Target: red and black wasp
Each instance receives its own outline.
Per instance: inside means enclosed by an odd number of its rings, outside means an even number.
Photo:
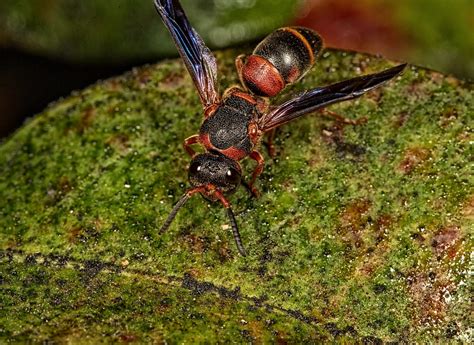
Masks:
[[[373,74],[363,76],[307,91],[279,105],[271,107],[267,99],[280,93],[286,86],[299,80],[314,64],[323,47],[322,40],[318,34],[310,29],[299,27],[285,27],[276,30],[259,43],[250,57],[240,55],[236,60],[237,71],[242,85],[226,90],[222,96],[218,93],[216,59],[189,22],[178,0],[154,0],[155,6],[165,25],[170,33],[199,93],[204,110],[204,118],[199,133],[184,140],[184,148],[192,158],[189,168],[189,180],[192,186],[177,202],[161,229],[161,233],[168,229],[178,211],[192,195],[199,193],[209,201],[220,201],[226,210],[229,218],[237,247],[241,255],[246,255],[230,203],[224,195],[235,191],[241,183],[247,186],[255,196],[259,194],[254,185],[264,166],[264,159],[257,149],[263,135],[288,122],[335,103],[356,98],[388,81],[401,73],[405,66],[404,64]],[[256,161],[257,165],[248,184],[242,181],[242,170],[239,161],[247,157]],[[190,145],[201,144],[206,149],[205,153],[197,154]],[[357,121],[342,119],[354,125]]]

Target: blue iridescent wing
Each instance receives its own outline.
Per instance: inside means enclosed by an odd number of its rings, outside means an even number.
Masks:
[[[168,28],[180,54],[195,84],[200,96],[204,108],[215,103],[219,102],[219,95],[217,89],[217,66],[215,58],[210,50],[205,44],[201,38],[191,25],[188,20],[178,0],[154,0],[155,6],[166,27]]]
[[[356,98],[377,87],[390,80],[402,72],[407,64],[402,64],[381,72],[354,78],[337,83],[324,87],[314,89],[306,92],[278,106],[259,120],[259,128],[263,131],[268,131],[288,122],[305,115],[332,104]]]

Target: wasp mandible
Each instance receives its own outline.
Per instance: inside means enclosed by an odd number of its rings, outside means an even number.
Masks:
[[[388,81],[401,73],[407,64],[402,64],[378,73],[357,77],[330,85],[309,90],[279,105],[271,107],[268,99],[277,95],[288,85],[298,81],[314,64],[323,49],[322,38],[312,30],[300,27],[285,27],[276,30],[260,42],[249,57],[241,55],[236,58],[236,67],[242,86],[229,88],[221,96],[218,91],[216,60],[212,53],[189,22],[178,0],[154,0],[155,7],[170,33],[198,91],[203,107],[204,118],[199,133],[184,140],[184,148],[192,158],[189,168],[189,181],[192,187],[177,202],[160,230],[160,234],[167,230],[179,210],[192,195],[199,193],[208,200],[221,202],[227,212],[237,247],[242,256],[247,255],[240,237],[236,220],[230,204],[225,195],[234,192],[240,184],[246,185],[255,196],[259,194],[254,185],[264,166],[264,159],[257,149],[263,135],[288,122],[326,107],[331,104],[356,98]],[[248,185],[242,181],[242,169],[239,161],[247,157],[255,160],[257,164]],[[198,143],[206,149],[205,153],[197,154],[191,146]],[[358,122],[345,119],[350,123]]]

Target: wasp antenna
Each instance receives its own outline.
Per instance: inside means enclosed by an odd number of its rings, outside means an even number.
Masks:
[[[179,210],[188,200],[188,199],[192,196],[187,193],[185,193],[178,202],[177,202],[168,216],[165,222],[159,231],[160,234],[164,233],[169,227],[176,216]]]
[[[205,189],[205,187],[201,186],[188,190],[175,205],[169,215],[165,222],[159,231],[160,234],[164,233],[169,227],[172,222],[176,216],[179,210],[188,200],[192,195],[199,192],[203,192]]]
[[[236,220],[233,212],[230,206],[226,208],[227,214],[229,218],[231,225],[234,238],[239,252],[242,256],[246,256],[247,255],[244,247],[243,246],[241,238],[239,232]]]
[[[230,221],[234,238],[239,252],[242,256],[246,256],[246,252],[243,246],[241,238],[238,229],[237,223],[233,212],[230,204],[220,191],[216,190],[215,189],[214,194],[218,199],[219,199],[226,210],[228,217]]]

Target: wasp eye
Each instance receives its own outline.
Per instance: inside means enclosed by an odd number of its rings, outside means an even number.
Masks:
[[[198,162],[193,162],[190,167],[189,170],[190,173],[194,175],[195,174],[196,174],[201,171],[201,164]]]
[[[226,180],[231,183],[236,184],[240,182],[240,175],[238,171],[232,168],[229,168],[226,173]]]

